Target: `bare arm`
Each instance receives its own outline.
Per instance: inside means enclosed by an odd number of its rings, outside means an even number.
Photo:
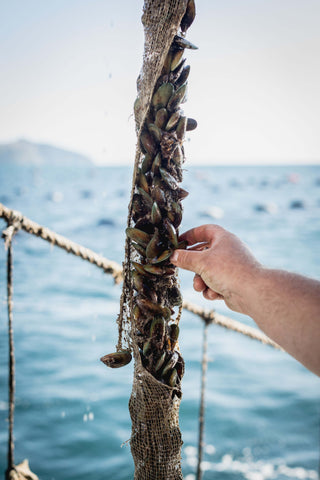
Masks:
[[[279,344],[289,353],[313,372],[320,376],[320,282],[300,275],[284,271],[265,268],[254,257],[245,245],[234,235],[218,226],[212,225],[206,225],[190,230],[181,236],[181,240],[188,240],[189,250],[176,250],[170,260],[177,266],[195,272],[194,285],[195,290],[203,293],[204,297],[210,300],[222,298],[231,309],[251,316],[260,328],[271,338]]]

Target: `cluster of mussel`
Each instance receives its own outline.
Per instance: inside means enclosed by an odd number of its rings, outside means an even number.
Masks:
[[[185,48],[197,48],[180,36],[175,36],[153,94],[149,111],[140,137],[141,147],[144,157],[136,179],[136,188],[132,203],[132,218],[135,223],[134,227],[127,228],[126,232],[140,260],[133,263],[132,280],[136,293],[133,299],[133,324],[135,328],[135,340],[139,346],[142,364],[154,377],[172,387],[178,386],[184,371],[184,362],[176,347],[180,328],[172,317],[175,308],[181,306],[182,300],[175,273],[175,268],[170,262],[170,258],[175,248],[185,248],[183,242],[179,242],[179,228],[182,218],[182,201],[188,193],[178,185],[182,180],[182,166],[184,155],[182,144],[186,131],[196,128],[196,121],[183,115],[180,106],[186,98],[187,82],[190,69],[182,58]]]
[[[150,106],[140,138],[141,149],[144,155],[140,168],[137,174],[132,202],[132,217],[135,227],[128,227],[126,232],[135,251],[135,259],[132,263],[132,283],[135,293],[133,300],[132,334],[139,349],[143,366],[158,380],[174,388],[179,396],[179,384],[184,372],[184,362],[176,346],[178,341],[179,329],[177,321],[172,318],[175,312],[174,308],[181,306],[182,300],[175,273],[175,268],[170,262],[170,257],[176,248],[185,248],[185,244],[179,241],[179,228],[182,218],[182,200],[189,194],[178,185],[182,180],[182,164],[184,160],[183,142],[186,131],[193,130],[197,125],[196,121],[183,115],[180,105],[186,100],[187,81],[190,69],[183,58],[185,48],[193,49],[197,48],[183,37],[176,35],[165,60],[161,74],[156,83]],[[107,365],[115,367],[128,363],[131,358],[130,352],[120,352],[101,358]],[[181,24],[181,30],[183,34],[194,19],[194,2],[190,0]],[[139,109],[139,98],[134,106]]]

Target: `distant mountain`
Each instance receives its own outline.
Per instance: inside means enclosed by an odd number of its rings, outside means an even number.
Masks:
[[[81,154],[61,149],[50,145],[33,143],[25,140],[20,140],[12,143],[0,145],[0,165],[4,163],[13,163],[18,165],[35,166],[89,166],[93,164],[89,158]]]

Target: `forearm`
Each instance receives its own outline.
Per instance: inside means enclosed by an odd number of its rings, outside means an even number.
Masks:
[[[205,225],[191,229],[185,233],[179,238],[188,242],[189,250],[176,250],[171,258],[172,263],[177,266],[192,271],[196,274],[194,280],[194,287],[196,291],[201,292],[205,298],[210,300],[223,299],[231,309],[251,316],[264,332],[309,369],[320,376],[320,282],[292,273],[264,268],[255,258],[245,245],[236,236],[216,225]]]
[[[261,267],[258,272],[249,283],[243,285],[241,293],[241,311],[251,317],[266,334],[280,345],[290,354],[316,374],[320,376],[320,282],[295,274],[283,271],[268,269]]]

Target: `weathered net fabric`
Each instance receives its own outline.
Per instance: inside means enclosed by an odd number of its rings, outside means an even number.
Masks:
[[[179,406],[180,402],[176,396],[172,399],[172,388],[159,382],[141,366],[140,355],[135,356],[134,381],[129,406],[132,423],[131,450],[135,465],[135,480],[149,480],[182,479],[181,466],[181,449],[182,443],[179,425]]]
[[[131,450],[135,465],[135,480],[175,480],[182,479],[181,464],[181,433],[179,427],[179,409],[181,392],[177,392],[177,387],[173,388],[157,380],[143,367],[134,335],[129,336],[132,313],[132,290],[131,263],[135,258],[128,238],[126,244],[126,253],[124,265],[124,281],[120,307],[119,324],[120,337],[118,345],[118,351],[132,345],[135,362],[133,386],[129,406],[132,423]],[[145,36],[145,43],[142,69],[137,82],[139,105],[135,110],[135,117],[138,142],[136,151],[131,200],[129,207],[128,226],[132,226],[132,200],[137,173],[141,163],[142,153],[140,146],[140,136],[149,107],[156,82],[161,72],[163,64],[174,37],[178,33],[181,20],[186,10],[187,0],[145,0],[142,19]]]

